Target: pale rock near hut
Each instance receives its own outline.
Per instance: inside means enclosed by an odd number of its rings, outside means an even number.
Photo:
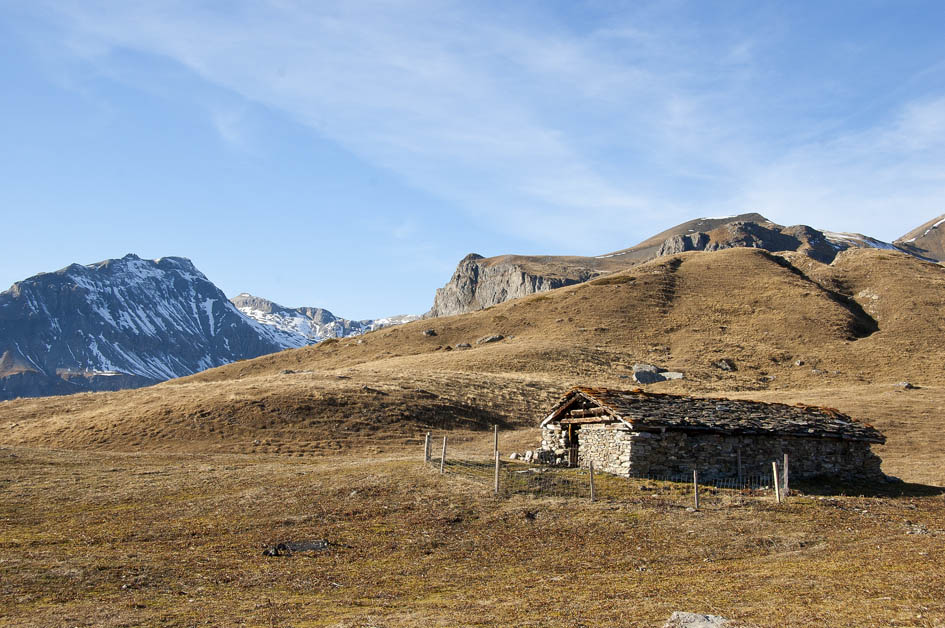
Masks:
[[[644,384],[651,384],[671,380],[684,378],[684,374],[680,372],[667,371],[666,369],[650,364],[642,363],[638,363],[633,365],[633,378],[637,383]]]
[[[677,611],[674,612],[663,626],[663,628],[720,628],[731,625],[730,621],[720,616]]]

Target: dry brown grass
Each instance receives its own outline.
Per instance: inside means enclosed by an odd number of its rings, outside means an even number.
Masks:
[[[841,254],[833,265],[824,265],[798,254],[773,255],[748,248],[708,253],[691,253],[647,263],[596,281],[514,301],[472,314],[422,321],[349,339],[241,362],[147,389],[0,403],[0,443],[105,449],[277,453],[307,456],[369,442],[382,450],[431,427],[487,428],[492,424],[533,426],[554,398],[572,385],[630,386],[633,363],[646,360],[687,373],[685,380],[654,385],[653,390],[812,401],[838,407],[882,428],[890,440],[884,451],[888,470],[907,479],[942,483],[945,445],[936,390],[945,385],[945,269],[904,255],[875,250],[852,250]],[[729,374],[710,365],[722,356],[735,359],[739,370]],[[894,392],[899,380],[910,380],[924,388],[904,395]],[[507,336],[502,342],[477,346],[476,339],[497,333]],[[432,326],[438,336],[424,336],[421,331]],[[471,343],[472,349],[455,349],[461,343]]]
[[[945,623],[944,504],[941,496],[797,498],[779,507],[768,500],[737,500],[696,514],[661,500],[590,504],[584,501],[518,498],[496,501],[482,484],[438,475],[419,465],[414,447],[403,456],[340,456],[314,460],[279,456],[74,453],[17,448],[0,450],[3,501],[0,505],[0,625],[23,626],[471,626],[658,626],[675,609],[710,612],[760,626],[936,626]],[[339,545],[329,552],[269,558],[260,555],[265,544],[326,538]]]
[[[449,430],[458,449],[481,450],[493,422],[508,427],[534,426],[556,397],[572,385],[629,386],[633,363],[644,360],[686,372],[686,380],[653,385],[652,389],[829,405],[873,423],[887,435],[883,469],[910,482],[945,486],[945,269],[900,255],[870,250],[849,251],[829,267],[798,255],[737,249],[658,260],[596,281],[507,303],[473,314],[422,321],[349,339],[242,362],[146,389],[0,402],[0,625],[499,626],[657,625],[674,609],[713,612],[764,626],[935,626],[944,623],[943,498],[909,486],[913,496],[800,498],[781,508],[751,500],[693,514],[674,504],[635,498],[608,504],[517,498],[495,502],[480,483],[443,479],[418,468],[415,452],[423,432]],[[263,559],[262,543],[325,537],[348,546],[321,555]],[[505,435],[505,446],[520,451],[535,446],[535,428]],[[734,359],[739,369],[729,374],[710,365],[721,356]],[[499,333],[505,340],[477,346],[476,339]],[[900,379],[920,385],[918,390],[900,391]]]

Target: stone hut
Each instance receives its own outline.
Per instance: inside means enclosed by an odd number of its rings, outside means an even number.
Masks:
[[[829,408],[716,398],[704,398],[647,392],[637,389],[629,391],[581,387],[570,390],[541,422],[542,440],[538,460],[554,464],[587,467],[592,460],[596,470],[624,476],[677,476],[698,470],[701,478],[715,479],[771,473],[771,461],[779,461],[788,453],[791,478],[835,477],[850,480],[882,480],[881,459],[870,450],[873,443],[885,443],[885,437],[872,427]]]

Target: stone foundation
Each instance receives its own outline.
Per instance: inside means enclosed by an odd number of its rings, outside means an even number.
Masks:
[[[691,473],[695,468],[705,480],[737,477],[739,453],[743,476],[771,474],[771,461],[782,462],[784,454],[788,454],[791,478],[806,479],[826,476],[847,480],[879,480],[884,477],[880,469],[881,459],[871,451],[869,442],[826,438],[780,436],[774,435],[730,435],[670,430],[663,432],[635,432],[622,423],[574,425],[573,431],[578,447],[578,464],[586,468],[592,460],[597,470],[623,476],[673,476]],[[549,424],[542,429],[542,446],[538,456],[540,461],[555,464],[567,464],[567,449],[575,443],[569,442],[567,428]]]

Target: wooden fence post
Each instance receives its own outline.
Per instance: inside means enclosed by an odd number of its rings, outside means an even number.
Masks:
[[[441,457],[440,466],[440,473],[443,474],[444,470],[446,456],[447,446],[447,436],[443,436],[443,440]]]
[[[594,502],[596,498],[595,484],[594,471],[594,465],[593,461],[589,461],[589,470],[590,492],[590,501]]]
[[[783,497],[786,498],[789,496],[789,476],[788,455],[786,452],[783,457],[783,479],[782,481]]]
[[[695,510],[699,510],[699,496],[698,475],[698,471],[693,469],[693,475],[694,497],[694,506]]]
[[[427,432],[425,437],[424,450],[424,463],[427,464],[430,462],[431,456],[431,433]]]
[[[498,451],[495,451],[495,464],[494,487],[494,491],[497,496],[500,490],[500,455]]]
[[[779,484],[779,478],[778,465],[776,461],[772,461],[773,474],[773,478],[775,494],[777,503],[781,503],[782,499]]]

